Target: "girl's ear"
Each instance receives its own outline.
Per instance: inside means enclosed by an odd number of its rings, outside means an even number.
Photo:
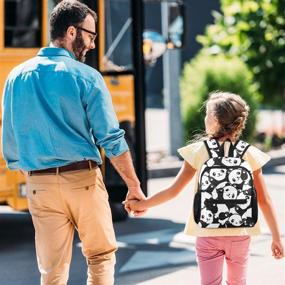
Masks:
[[[215,116],[213,117],[214,119],[215,125],[218,130],[220,127],[220,123],[219,123],[217,118]]]
[[[215,134],[218,130],[219,132],[220,126],[220,125],[217,118],[215,116],[211,116],[212,129]]]

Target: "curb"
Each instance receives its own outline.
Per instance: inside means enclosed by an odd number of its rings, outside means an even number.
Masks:
[[[285,165],[285,156],[279,156],[281,157],[276,157],[271,159],[263,168],[265,170],[267,170],[272,167],[283,165]]]
[[[166,163],[158,163],[150,165],[148,169],[148,179],[162,178],[173,177],[177,175],[183,163],[183,161],[174,161],[176,162]]]

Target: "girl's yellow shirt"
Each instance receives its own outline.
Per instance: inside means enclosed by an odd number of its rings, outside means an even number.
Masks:
[[[201,228],[195,223],[193,215],[193,199],[194,195],[197,191],[198,187],[198,180],[199,174],[201,167],[209,158],[207,150],[205,144],[201,141],[186,146],[179,149],[178,148],[178,152],[186,162],[188,162],[191,166],[197,170],[195,176],[193,177],[194,183],[191,183],[194,189],[191,189],[191,200],[190,202],[192,206],[189,216],[186,223],[185,229],[185,233],[189,235],[204,237],[215,236],[230,236],[249,235],[251,236],[260,234],[260,226],[258,221],[253,228],[231,228],[209,229]],[[251,145],[246,152],[243,157],[243,159],[248,161],[253,171],[260,169],[264,165],[270,160],[270,156]],[[225,154],[227,155],[230,146],[230,142],[225,142]]]

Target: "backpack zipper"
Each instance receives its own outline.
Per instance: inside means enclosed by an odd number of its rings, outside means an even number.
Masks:
[[[217,204],[243,204],[247,203],[247,199],[230,199],[218,200],[214,200],[208,199],[204,201],[207,202],[203,204],[205,204],[205,207],[206,205],[207,207],[206,203],[208,204],[212,204],[210,205]]]

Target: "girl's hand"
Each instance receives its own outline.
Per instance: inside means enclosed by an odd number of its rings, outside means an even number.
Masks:
[[[275,259],[280,259],[284,257],[284,250],[283,245],[281,240],[273,240],[272,243],[271,248],[272,252],[272,256],[273,255]]]
[[[137,212],[144,212],[148,209],[143,205],[144,203],[143,199],[142,201],[134,200],[135,199],[131,200],[127,200],[122,203],[132,211],[136,213]]]

